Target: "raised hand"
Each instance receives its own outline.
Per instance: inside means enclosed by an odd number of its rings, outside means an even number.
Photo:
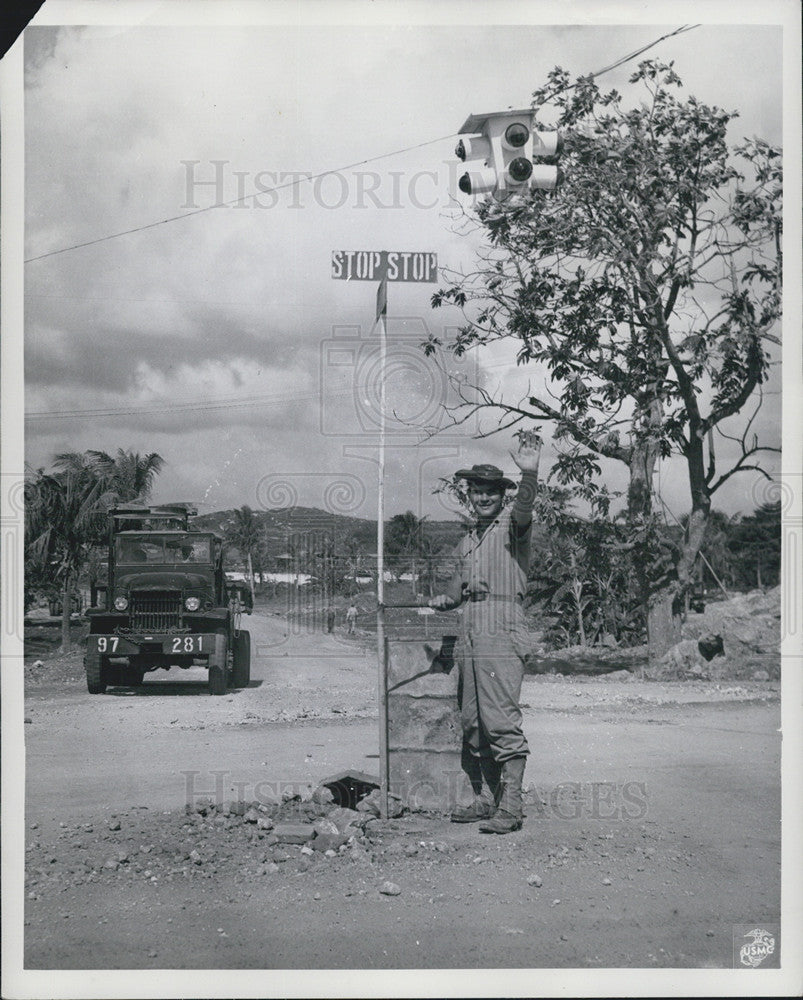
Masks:
[[[538,471],[543,441],[537,431],[523,431],[519,433],[519,446],[517,452],[510,452],[511,457],[520,470],[524,473],[528,472],[537,473]]]

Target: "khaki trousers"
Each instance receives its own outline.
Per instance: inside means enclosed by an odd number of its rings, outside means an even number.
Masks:
[[[523,733],[520,697],[524,671],[523,661],[516,649],[512,638],[503,629],[487,635],[473,630],[463,636],[459,658],[460,672],[460,708],[464,740],[473,756],[490,756],[500,764],[512,758],[528,755],[529,748]]]

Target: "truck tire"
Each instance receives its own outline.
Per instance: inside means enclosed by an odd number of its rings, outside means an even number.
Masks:
[[[247,688],[250,682],[250,633],[242,629],[234,639],[232,679],[233,686],[237,688]]]
[[[228,687],[228,643],[227,636],[218,634],[215,638],[215,652],[209,658],[208,668],[209,672],[208,687],[210,695],[225,695]]]
[[[102,657],[96,652],[88,652],[84,659],[84,664],[86,675],[88,692],[91,694],[103,694],[106,690],[107,684],[105,668]]]

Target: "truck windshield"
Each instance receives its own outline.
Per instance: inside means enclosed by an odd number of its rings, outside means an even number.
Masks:
[[[115,545],[115,559],[118,564],[138,564],[181,565],[189,563],[211,563],[210,538],[168,537],[160,537],[149,534],[145,536],[118,536]]]

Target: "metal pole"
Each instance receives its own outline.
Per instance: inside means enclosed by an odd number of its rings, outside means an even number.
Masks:
[[[377,640],[379,707],[380,813],[381,819],[388,819],[388,726],[387,705],[388,693],[387,664],[387,646],[385,636],[384,603],[384,518],[385,430],[387,338],[386,321],[386,309],[382,309],[378,318],[380,326],[380,419],[378,469],[377,540]]]

